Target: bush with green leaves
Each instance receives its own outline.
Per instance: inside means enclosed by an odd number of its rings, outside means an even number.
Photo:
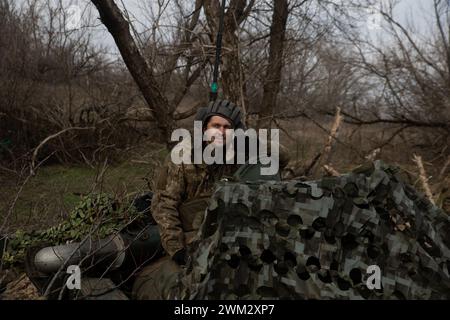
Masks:
[[[79,204],[77,205],[66,220],[59,225],[51,227],[47,230],[26,232],[19,230],[8,238],[6,249],[3,253],[2,258],[2,265],[6,267],[23,263],[26,250],[31,247],[44,243],[54,245],[64,244],[70,242],[77,242],[88,236],[101,239],[118,232],[124,228],[133,221],[143,217],[129,202],[121,203],[110,196],[102,193],[103,194],[93,194],[83,197]]]

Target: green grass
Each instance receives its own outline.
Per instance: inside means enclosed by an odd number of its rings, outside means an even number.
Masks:
[[[38,229],[53,225],[63,220],[79,201],[82,196],[92,192],[105,192],[121,199],[140,192],[149,191],[148,181],[152,178],[155,164],[135,162],[126,162],[122,164],[108,167],[102,176],[103,167],[93,168],[86,166],[72,166],[56,165],[40,167],[36,175],[29,180],[21,192],[12,214],[8,220],[9,230],[13,231],[18,228],[33,229]],[[18,189],[18,185],[11,179],[1,179],[5,181],[0,184],[0,216],[5,217]],[[159,162],[164,157],[165,153],[161,152],[157,157]]]

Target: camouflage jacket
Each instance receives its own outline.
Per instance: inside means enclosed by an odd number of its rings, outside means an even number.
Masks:
[[[214,184],[223,177],[231,176],[238,167],[234,165],[216,165],[174,164],[171,160],[169,155],[158,176],[156,188],[152,202],[151,211],[153,216],[159,227],[161,237],[162,245],[166,252],[172,256],[174,253],[183,248],[190,242],[198,229],[202,221],[204,212],[208,205],[208,201],[214,190]]]
[[[213,196],[197,238],[187,249],[193,259],[180,274],[178,283],[170,296],[175,299],[263,299],[268,298],[287,299],[450,299],[450,217],[410,186],[402,182],[397,169],[377,161],[345,175],[308,182],[301,181],[252,183],[221,182]],[[378,277],[372,278],[373,272],[369,266],[378,266]]]
[[[153,216],[159,227],[163,247],[166,251],[171,256],[177,251],[183,248],[191,241],[201,225],[204,215],[205,210],[208,206],[209,201],[217,182],[226,177],[231,178],[240,165],[235,164],[231,165],[216,165],[174,164],[169,155],[166,159],[163,167],[159,173],[158,180],[154,196],[152,202],[151,211]],[[285,146],[279,144],[279,167],[282,168],[286,166],[289,161],[289,153]]]

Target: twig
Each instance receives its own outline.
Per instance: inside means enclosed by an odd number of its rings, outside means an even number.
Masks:
[[[374,151],[378,149],[380,149],[380,150],[387,145],[398,135],[406,129],[410,127],[409,125],[404,125],[398,129],[388,138],[382,143],[376,147],[375,146]]]
[[[293,136],[289,134],[289,132],[280,125],[275,118],[272,118],[272,119],[275,124],[281,131],[285,133],[288,138],[295,142],[298,140],[293,137]]]
[[[84,237],[81,241],[78,246],[67,258],[61,265],[57,271],[53,276],[44,293],[45,298],[46,297],[48,296],[53,285],[62,271],[65,270],[67,264],[82,246],[89,238],[90,240],[92,235],[101,225],[100,223],[95,225],[93,229],[89,232],[89,234]]]
[[[13,213],[14,209],[19,198],[25,186],[31,178],[32,176],[30,173],[23,181],[18,190],[8,210],[8,212],[4,218],[3,222],[0,228],[0,234],[2,234],[4,229],[6,228],[6,225],[8,220]],[[42,163],[46,161],[54,152],[40,162],[36,167],[36,168],[42,165]]]
[[[173,119],[176,120],[182,120],[190,117],[196,113],[198,109],[203,103],[203,101],[198,101],[200,102],[196,102],[192,107],[187,110],[183,112],[174,112],[173,115]]]
[[[85,130],[96,129],[93,127],[71,127],[62,130],[54,134],[49,136],[42,141],[36,148],[33,153],[31,161],[30,173],[31,177],[35,175],[35,171],[36,165],[35,167],[36,158],[40,149],[50,140],[55,138],[68,131],[73,130]]]
[[[448,167],[449,167],[450,163],[450,155],[447,159],[447,160],[440,172],[438,177],[439,179],[439,180],[443,178],[444,178],[444,176]]]
[[[320,129],[329,135],[331,131],[323,126],[317,121],[312,117],[309,115],[304,111],[303,110],[299,116],[303,117],[309,120]],[[364,159],[364,157],[358,149],[336,137],[332,138],[338,143],[351,150],[357,154],[361,159]],[[284,119],[288,118],[289,119],[293,119],[290,117],[286,116],[282,117],[283,113],[279,113],[277,117],[279,119]],[[347,115],[343,112],[340,112],[345,116]],[[347,123],[345,119],[343,119],[343,122]]]
[[[336,112],[335,118],[323,149],[315,158],[315,162],[314,160],[309,168],[308,173],[310,170],[314,176],[316,170],[313,168],[322,168],[326,165],[330,165],[331,155],[331,151],[333,144],[337,137],[340,125],[342,121],[341,110],[338,106]],[[317,162],[320,164],[316,167]]]
[[[0,170],[2,170],[16,175],[19,174],[15,171],[8,168],[4,167],[0,165]]]
[[[369,161],[374,161],[381,150],[380,148],[377,148],[375,149],[369,154],[364,158]]]
[[[137,164],[144,164],[146,165],[151,164],[149,161],[139,160],[132,160],[129,162]]]
[[[340,173],[336,170],[330,165],[325,165],[327,164],[323,165],[323,167],[327,174],[334,177],[340,176]]]
[[[308,176],[310,172],[320,158],[321,157],[321,153],[318,153],[311,162],[309,166],[305,169],[304,174],[304,176]]]
[[[428,198],[431,203],[435,204],[433,197],[428,181],[421,156],[417,156],[415,153],[413,156],[413,160],[416,164],[419,170],[419,178],[421,182],[422,186],[423,189],[427,198]]]
[[[338,136],[340,125],[342,121],[341,111],[340,107],[337,107],[336,110],[335,120],[334,121],[324,149],[323,155],[323,159],[327,159],[324,161],[329,164],[331,156],[331,151],[334,139]]]

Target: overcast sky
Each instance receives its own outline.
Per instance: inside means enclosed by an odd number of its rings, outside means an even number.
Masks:
[[[433,15],[432,4],[433,0],[398,0],[398,4],[395,9],[394,14],[396,19],[404,25],[414,25],[416,28],[415,32],[423,33],[427,33],[429,25],[426,21],[432,21]],[[149,0],[145,1],[139,0],[116,0],[116,3],[120,6],[124,5],[133,17],[138,21],[150,24],[150,20],[143,7],[156,6],[156,1]],[[117,54],[117,49],[111,36],[101,24],[97,18],[93,26],[88,27],[92,32],[93,39],[97,43],[107,47],[109,52]],[[361,28],[363,28],[362,32],[367,32],[374,37],[383,37],[383,30],[373,26],[377,23],[376,15],[366,23],[362,23]],[[72,5],[76,6],[84,10],[90,2],[89,0],[50,0],[55,2],[62,1],[64,5],[68,7]],[[98,18],[98,14],[94,7],[90,5],[91,13],[94,17]],[[151,27],[148,25],[142,26],[135,22],[135,27],[140,31],[145,27]],[[182,0],[191,5],[193,5],[193,0]],[[333,0],[340,3],[347,0]],[[26,0],[20,0],[19,3],[22,3]],[[389,1],[387,0],[379,0],[382,1]],[[169,14],[168,19],[171,19]]]

